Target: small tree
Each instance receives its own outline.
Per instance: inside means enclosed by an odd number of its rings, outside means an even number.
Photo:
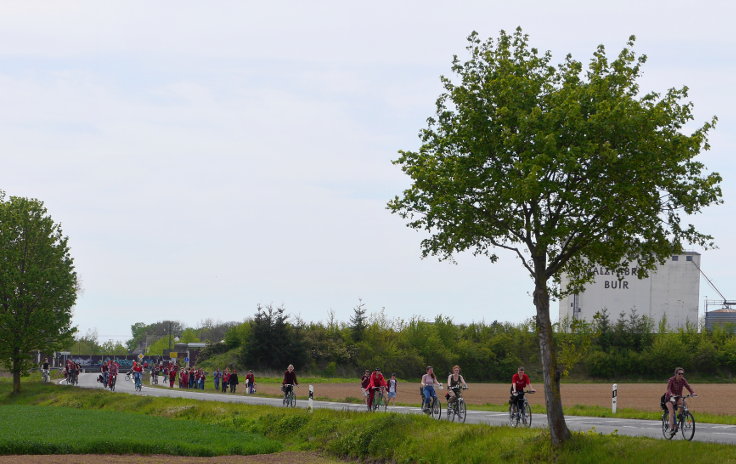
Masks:
[[[682,214],[695,214],[708,205],[720,202],[719,174],[707,174],[703,165],[693,159],[708,146],[707,135],[716,118],[687,135],[682,132],[684,125],[693,119],[686,88],[640,95],[637,80],[646,57],[635,57],[633,36],[615,60],[610,62],[602,45],[598,47],[584,72],[582,64],[568,55],[563,63],[552,67],[550,52],[542,54],[528,45],[528,38],[519,28],[512,36],[502,31],[498,39],[482,42],[475,32],[469,38],[469,59],[464,62],[455,57],[452,66],[458,82],[442,77],[444,91],[436,101],[436,116],[428,119],[428,128],[420,132],[422,144],[418,152],[402,151],[396,162],[414,183],[388,206],[409,221],[408,226],[430,234],[422,243],[423,256],[436,255],[445,260],[466,249],[496,261],[495,247],[512,251],[520,260],[534,284],[533,296],[540,353],[543,366],[547,416],[553,444],[559,444],[571,436],[564,420],[559,385],[560,376],[549,311],[550,295],[556,294],[561,273],[570,278],[569,291],[578,291],[592,279],[591,262],[621,271],[636,259],[641,278],[671,254],[681,253],[684,241],[708,247],[712,238],[682,223]]]
[[[358,342],[362,341],[367,324],[367,318],[366,314],[367,310],[365,305],[360,298],[359,300],[359,304],[353,308],[354,313],[350,320],[350,328],[353,340],[353,341]]]
[[[77,277],[68,245],[68,238],[63,236],[61,227],[51,219],[41,201],[13,196],[6,200],[4,192],[0,191],[0,335],[0,362],[9,369],[13,376],[13,393],[20,392],[20,379],[33,364],[32,351],[50,352],[59,350],[71,342],[76,329],[71,326],[71,309],[77,298]]]

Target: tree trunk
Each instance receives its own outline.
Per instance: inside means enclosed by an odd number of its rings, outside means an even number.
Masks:
[[[549,312],[549,296],[544,278],[538,277],[535,282],[534,301],[537,312],[537,327],[543,371],[545,396],[548,423],[552,444],[557,447],[572,436],[566,425],[563,412],[560,389],[560,379],[561,375],[557,365],[556,348],[554,343],[552,327]]]
[[[13,377],[13,384],[12,393],[15,394],[20,393],[21,377],[21,372],[19,368],[19,361],[14,359],[12,362],[12,369],[11,369]]]

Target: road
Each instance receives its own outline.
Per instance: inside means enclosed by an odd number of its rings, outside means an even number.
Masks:
[[[589,431],[593,429],[597,432],[605,434],[616,433],[620,435],[649,437],[663,439],[660,421],[646,420],[566,416],[566,421],[569,428],[575,431]],[[265,405],[282,407],[282,399],[234,394],[205,393],[194,390],[186,390],[155,388],[144,385],[142,392],[135,392],[133,381],[125,381],[125,375],[119,375],[115,391],[135,394],[160,397],[175,397],[199,400]],[[736,425],[731,425],[696,423],[695,441],[713,442],[736,445]],[[468,410],[466,423],[485,424],[495,426],[503,426],[508,424],[508,413]],[[365,405],[324,401],[313,401],[313,407],[338,410],[365,411]],[[97,374],[80,374],[78,386],[86,388],[102,388],[101,384],[96,382]],[[419,407],[396,406],[389,409],[393,412],[411,414],[424,414]],[[547,427],[546,416],[534,413],[532,426],[537,427]],[[307,402],[304,398],[306,389],[297,392],[297,407],[307,407]],[[682,441],[682,435],[678,433],[674,439]]]

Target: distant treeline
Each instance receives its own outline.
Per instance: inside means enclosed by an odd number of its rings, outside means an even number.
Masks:
[[[181,323],[169,321],[132,325],[133,338],[127,342],[127,348],[148,347],[147,353],[159,355],[172,338],[189,342],[207,341],[211,344],[199,355],[198,362],[220,367],[224,364],[241,369],[280,371],[292,363],[299,371],[328,376],[356,376],[364,370],[379,367],[402,378],[413,378],[422,373],[427,365],[434,365],[436,373],[445,374],[455,364],[460,365],[466,378],[476,381],[508,381],[518,366],[524,365],[537,383],[541,383],[541,369],[534,319],[521,324],[476,322],[468,324],[456,324],[447,316],[436,316],[433,321],[416,317],[409,320],[390,319],[383,312],[368,314],[364,304],[359,303],[348,322],[339,322],[331,313],[327,322],[307,322],[290,318],[284,307],[258,306],[255,316],[242,322],[215,323],[206,320],[199,328],[187,328]],[[727,326],[708,332],[699,332],[695,325],[675,331],[666,331],[666,321],[655,322],[633,311],[613,319],[604,311],[596,315],[592,323],[563,321],[555,326],[562,374],[577,379],[606,380],[648,380],[661,381],[669,377],[676,366],[684,367],[690,377],[731,379],[736,373],[736,337]]]

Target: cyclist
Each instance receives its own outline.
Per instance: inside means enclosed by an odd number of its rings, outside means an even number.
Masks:
[[[516,374],[512,376],[511,392],[512,396],[512,401],[516,403],[519,414],[523,414],[524,406],[524,391],[527,386],[530,392],[535,392],[531,384],[530,378],[525,372],[524,367],[519,367]]]
[[[50,379],[49,363],[48,358],[44,358],[44,360],[42,364],[41,362],[42,378],[45,382],[47,378]]]
[[[367,402],[367,406],[369,411],[371,410],[375,394],[376,389],[384,389],[388,386],[383,375],[380,368],[376,368],[372,374],[371,374],[367,388],[368,392]]]
[[[397,396],[398,384],[395,373],[391,373],[391,378],[387,381],[388,387],[387,406],[393,401],[394,403]]]
[[[290,364],[287,369],[284,373],[284,376],[282,382],[282,390],[284,394],[284,400],[288,393],[292,391],[294,386],[299,384],[295,373],[293,364]]]
[[[143,366],[134,360],[133,363],[132,369],[135,382],[136,386],[140,385],[142,380]]]
[[[447,384],[448,388],[448,392],[446,393],[445,397],[449,404],[453,403],[457,398],[459,394],[457,390],[453,390],[453,387],[462,387],[467,388],[467,385],[463,377],[460,373],[460,369],[459,365],[455,365],[452,369],[452,373],[448,377]],[[453,395],[450,394],[451,391]]]
[[[691,395],[696,395],[684,376],[684,369],[681,367],[677,367],[674,372],[675,375],[668,380],[667,389],[665,395],[665,403],[669,413],[669,419],[670,433],[673,437],[677,430],[677,426],[675,422],[675,409],[680,407],[682,401],[681,398],[683,391],[683,387],[689,391]]]
[[[112,388],[115,384],[119,369],[119,365],[117,362],[111,361],[110,361],[108,366],[109,376],[108,387]]]
[[[109,381],[108,362],[103,361],[103,362],[100,369],[102,373],[103,377],[103,386],[107,386]]]
[[[370,381],[370,372],[367,368],[364,372],[363,376],[361,378],[361,391],[363,394],[364,398],[364,402],[367,406],[368,402],[368,392],[367,388]]]
[[[421,381],[422,390],[423,398],[423,409],[425,412],[428,411],[431,405],[431,399],[435,399],[437,398],[434,386],[437,385],[441,387],[441,384],[437,382],[436,376],[433,370],[433,366],[427,366],[426,373],[422,376]]]

